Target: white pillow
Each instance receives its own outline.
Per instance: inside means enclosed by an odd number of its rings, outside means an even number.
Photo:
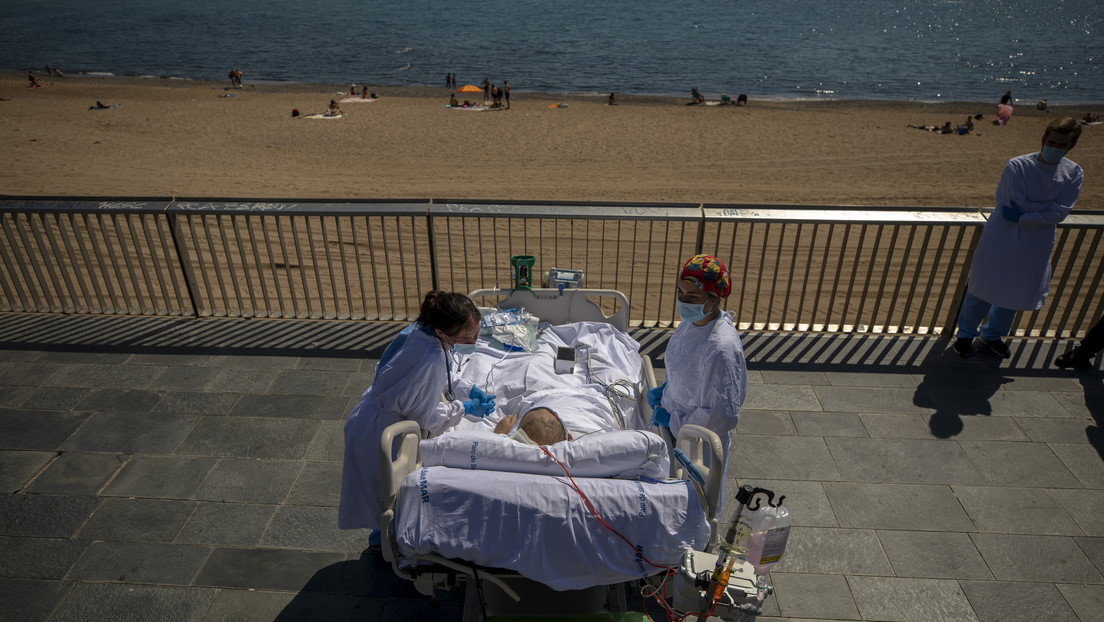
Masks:
[[[640,430],[617,430],[592,433],[575,440],[556,443],[546,447],[573,477],[648,477],[658,479],[668,477],[671,471],[667,445],[663,439],[654,433]],[[487,470],[548,475],[564,475],[564,469],[545,454],[539,446],[527,444],[484,429],[459,429],[420,442],[420,454],[423,465],[479,470]]]

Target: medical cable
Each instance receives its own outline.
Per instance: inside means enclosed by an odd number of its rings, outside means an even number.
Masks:
[[[634,400],[639,400],[639,393],[635,384],[622,378],[609,384],[593,373],[590,346],[583,341],[575,345],[577,349],[581,348],[585,350],[585,366],[587,379],[603,387],[605,394],[613,412],[617,418],[621,429],[627,429],[624,413],[620,405],[614,398]]]
[[[643,561],[654,567],[670,571],[676,570],[670,566],[657,564],[650,561],[643,553],[643,548],[633,544],[630,540],[611,526],[599,515],[587,496],[577,485],[564,464],[555,457],[543,444],[540,449],[562,468],[569,481],[572,488],[579,494],[590,513],[607,529],[621,539],[633,549],[634,554],[638,554]]]
[[[496,362],[491,365],[485,377],[484,386],[487,386],[487,391],[493,394],[495,393],[493,386],[492,376],[495,368],[509,356],[512,352],[508,349]]]

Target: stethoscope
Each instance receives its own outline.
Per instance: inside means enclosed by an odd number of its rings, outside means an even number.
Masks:
[[[445,358],[447,378],[448,386],[444,394],[447,401],[453,401],[456,400],[453,389],[453,378],[451,372],[452,363],[451,350],[443,348],[443,354]],[[464,362],[459,360],[456,363],[458,374]]]

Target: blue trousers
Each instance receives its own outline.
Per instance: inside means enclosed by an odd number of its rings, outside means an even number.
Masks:
[[[971,294],[966,292],[957,322],[957,331],[956,336],[960,338],[974,338],[980,335],[983,339],[991,341],[1001,339],[1008,334],[1015,318],[1016,311],[993,305]],[[978,327],[988,314],[987,322]]]

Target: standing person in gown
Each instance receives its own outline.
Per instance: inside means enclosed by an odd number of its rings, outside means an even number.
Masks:
[[[653,425],[669,428],[675,438],[683,425],[692,424],[710,429],[720,437],[725,464],[729,459],[731,444],[731,432],[737,425],[746,393],[746,362],[733,311],[721,311],[721,303],[731,293],[731,281],[728,268],[715,257],[702,254],[690,258],[681,268],[677,282],[676,307],[682,321],[669,340],[665,353],[666,383],[648,392],[648,401],[653,409]]]
[[[972,259],[965,296],[959,313],[954,351],[963,358],[972,355],[973,338],[980,336],[983,345],[1002,358],[1008,358],[1012,353],[1003,338],[1009,334],[1016,311],[1031,311],[1043,308],[1048,292],[1051,273],[1050,258],[1055,242],[1056,226],[1068,216],[1078,198],[1083,178],[1082,168],[1064,155],[1076,145],[1081,132],[1081,126],[1071,117],[1050,122],[1044,133],[1039,151],[1012,158],[1006,165],[996,190],[995,207],[984,226]]]
[[[480,327],[480,314],[473,301],[463,294],[434,290],[425,295],[418,317],[385,352],[380,362],[373,382],[349,416],[344,427],[345,448],[338,525],[342,529],[368,528],[379,530],[382,510],[379,475],[380,441],[384,429],[391,424],[404,420],[416,421],[424,432],[437,435],[455,426],[465,417],[481,418],[494,411],[494,398],[460,377],[459,370],[474,350]]]

